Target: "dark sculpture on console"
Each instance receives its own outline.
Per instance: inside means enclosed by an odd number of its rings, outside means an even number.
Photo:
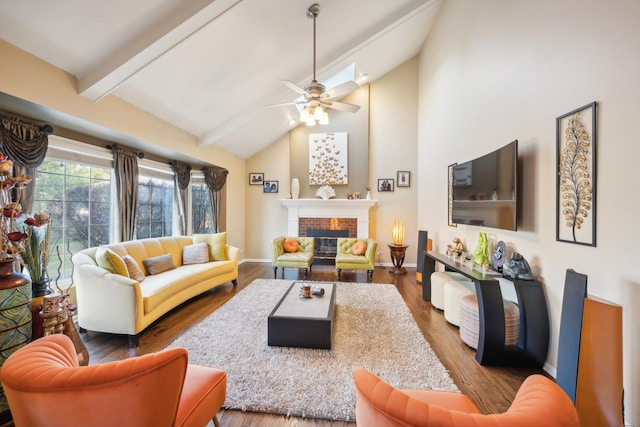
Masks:
[[[527,261],[520,253],[514,252],[511,256],[507,263],[503,264],[503,276],[509,278],[521,280],[533,280],[531,269]]]

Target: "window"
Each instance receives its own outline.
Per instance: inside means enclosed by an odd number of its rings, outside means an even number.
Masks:
[[[53,252],[50,257],[48,272],[53,281],[58,277],[58,270],[61,279],[71,277],[71,254],[87,248],[109,243],[110,229],[110,215],[111,173],[110,168],[89,165],[70,161],[47,158],[37,171],[34,204],[34,212],[50,215],[51,245]],[[57,245],[60,255],[59,259],[55,249]]]
[[[173,214],[173,182],[161,179],[145,176],[139,176],[138,193],[138,201],[136,217],[136,238],[140,239],[154,237],[172,236]]]
[[[204,181],[195,177],[192,177],[191,192],[192,190],[191,205],[192,213],[191,217],[192,233],[197,234],[213,233],[213,222],[210,198],[210,193],[208,187]]]

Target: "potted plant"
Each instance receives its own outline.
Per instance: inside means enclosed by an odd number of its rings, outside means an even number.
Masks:
[[[22,227],[25,237],[23,246],[21,245],[19,253],[23,264],[29,273],[32,283],[32,289],[34,297],[42,296],[50,293],[48,271],[47,271],[50,255],[50,250],[51,230],[49,224],[49,217],[45,214],[35,214],[34,217],[25,217]]]

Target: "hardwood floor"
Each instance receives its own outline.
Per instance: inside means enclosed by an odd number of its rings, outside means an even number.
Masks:
[[[408,268],[408,274],[401,276],[392,275],[387,268],[378,267],[374,272],[373,283],[392,283],[396,285],[424,335],[446,368],[461,392],[469,396],[483,413],[498,413],[507,410],[525,376],[544,372],[531,369],[488,367],[480,366],[475,360],[475,352],[462,342],[457,329],[446,322],[442,313],[432,308],[431,304],[422,300],[421,286],[415,280],[415,269]],[[234,288],[230,283],[210,291],[180,306],[152,325],[141,337],[139,347],[129,351],[127,337],[93,332],[88,332],[81,334],[90,354],[90,364],[97,364],[161,350],[193,325],[202,320],[232,297],[256,278],[274,278],[270,263],[244,263],[239,268],[238,286]],[[239,426],[263,427],[268,426],[312,427],[341,426],[353,426],[353,423],[337,422],[241,412],[230,410],[221,410],[218,417],[222,427]],[[334,266],[313,266],[308,279],[318,281],[333,281],[337,279]],[[366,272],[343,271],[342,282],[366,282]],[[294,269],[286,269],[285,279],[302,279],[302,272]]]

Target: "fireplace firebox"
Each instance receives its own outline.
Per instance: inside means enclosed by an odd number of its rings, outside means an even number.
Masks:
[[[306,232],[307,237],[314,237],[314,264],[323,265],[334,264],[337,251],[337,238],[342,237],[349,237],[349,230],[338,230],[316,229],[307,229]]]

